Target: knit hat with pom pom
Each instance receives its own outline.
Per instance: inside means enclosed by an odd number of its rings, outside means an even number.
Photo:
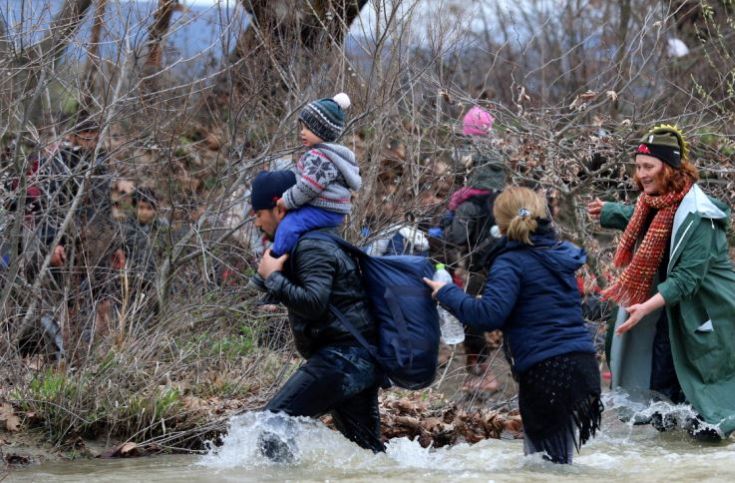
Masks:
[[[491,132],[495,118],[486,110],[478,106],[474,106],[467,112],[462,121],[463,127],[463,134],[466,136],[486,136]]]
[[[299,113],[299,120],[304,123],[306,127],[325,142],[333,142],[340,136],[345,126],[345,121],[344,110],[348,108],[351,104],[349,96],[344,93],[340,93],[331,98],[326,98],[311,102]]]

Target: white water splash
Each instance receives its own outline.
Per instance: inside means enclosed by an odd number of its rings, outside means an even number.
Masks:
[[[309,418],[293,418],[266,412],[250,412],[233,418],[230,422],[229,429],[220,446],[211,448],[208,454],[198,460],[197,465],[219,470],[237,468],[250,470],[285,465],[273,462],[261,453],[259,438],[264,431],[276,433],[288,446],[294,457],[286,466],[296,466],[302,469],[335,468],[344,468],[347,473],[356,470],[371,470],[381,468],[389,472],[416,469],[455,473],[458,468],[468,472],[522,468],[523,463],[520,440],[511,445],[507,441],[487,440],[472,446],[466,443],[438,449],[422,447],[417,441],[406,438],[396,438],[387,443],[386,454],[376,454],[360,448],[336,431],[328,428],[320,422]],[[477,458],[478,451],[494,454],[492,461]]]
[[[735,446],[730,440],[716,445],[696,443],[683,431],[659,433],[650,426],[620,422],[616,408],[626,407],[645,412],[648,406],[635,404],[618,394],[611,394],[605,398],[608,409],[603,416],[602,431],[575,455],[573,465],[556,465],[542,460],[541,455],[524,456],[521,440],[486,440],[473,445],[463,444],[434,449],[422,448],[418,442],[402,438],[390,440],[385,454],[374,454],[357,446],[338,433],[313,420],[305,418],[288,418],[289,424],[280,419],[271,422],[272,413],[249,413],[233,418],[222,446],[213,449],[204,457],[169,456],[133,459],[76,461],[72,464],[44,465],[18,470],[10,477],[11,481],[75,482],[84,481],[125,482],[129,481],[186,482],[234,481],[260,483],[264,481],[363,481],[440,483],[457,480],[468,481],[539,482],[556,481],[591,482],[671,481],[704,482],[735,481]],[[258,437],[264,429],[280,431],[294,453],[295,459],[289,464],[276,464],[260,455]]]
[[[621,390],[604,394],[604,403],[607,411],[613,411],[619,414],[621,420],[626,422],[631,427],[637,424],[645,424],[654,417],[660,417],[666,425],[668,430],[691,431],[696,434],[702,431],[709,430],[715,431],[721,437],[725,437],[717,424],[710,424],[698,419],[698,412],[690,404],[674,404],[670,402],[650,400],[646,403],[635,400],[628,394]],[[696,423],[697,429],[691,427]]]
[[[210,452],[198,463],[211,468],[252,468],[279,465],[261,454],[259,437],[266,432],[277,435],[280,440],[284,442],[293,456],[292,465],[330,464],[351,465],[360,464],[359,460],[372,453],[365,451],[363,456],[360,451],[355,451],[356,446],[336,432],[328,428],[320,422],[310,418],[301,417],[297,418],[268,412],[248,412],[231,419],[227,435],[223,439],[223,444],[219,447],[212,447]]]
[[[213,449],[190,468],[193,474],[203,473],[225,479],[247,475],[246,481],[294,479],[322,481],[347,479],[359,481],[404,481],[408,479],[425,483],[458,479],[480,481],[499,479],[505,481],[628,481],[632,478],[655,476],[656,481],[673,478],[701,483],[708,480],[697,475],[735,476],[735,470],[730,463],[735,457],[735,445],[727,444],[700,446],[683,431],[659,433],[649,425],[633,425],[632,421],[625,423],[619,420],[619,410],[624,410],[643,418],[657,411],[683,418],[694,414],[690,406],[655,403],[651,405],[637,403],[624,394],[608,393],[605,397],[606,408],[602,429],[574,458],[574,465],[555,465],[542,459],[540,454],[524,456],[521,441],[488,440],[472,445],[464,443],[442,448],[422,448],[418,442],[401,437],[390,441],[385,454],[376,454],[360,448],[337,432],[312,419],[306,418],[287,418],[289,423],[283,423],[284,416],[253,412],[233,418],[222,446]],[[258,436],[265,429],[273,431],[273,417],[294,455],[293,461],[286,463],[274,463],[260,454]]]

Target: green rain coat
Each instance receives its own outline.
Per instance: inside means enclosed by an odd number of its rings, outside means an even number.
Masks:
[[[657,290],[665,299],[674,364],[681,387],[687,399],[706,422],[718,425],[725,435],[735,430],[735,271],[729,258],[726,233],[729,222],[729,209],[718,200],[710,199],[696,183],[683,199],[675,215],[666,280],[657,285]],[[650,386],[652,344],[659,312],[647,316],[628,333],[613,338],[610,366],[613,377],[613,388],[621,388],[636,398],[646,394]],[[633,207],[617,203],[604,203],[600,221],[603,227],[625,229],[633,213]],[[626,320],[628,314],[621,308],[615,326],[616,328]]]

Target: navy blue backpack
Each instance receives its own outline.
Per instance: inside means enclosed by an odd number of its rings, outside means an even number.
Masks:
[[[413,390],[428,387],[434,380],[436,372],[440,335],[438,311],[430,290],[422,281],[423,277],[431,278],[435,272],[428,258],[416,256],[393,256],[371,257],[358,248],[339,237],[322,232],[315,231],[306,234],[305,237],[327,239],[336,243],[356,260],[360,269],[371,311],[376,320],[378,329],[378,347],[370,345],[336,307],[330,305],[330,311],[361,344],[369,350],[392,383],[400,387]]]

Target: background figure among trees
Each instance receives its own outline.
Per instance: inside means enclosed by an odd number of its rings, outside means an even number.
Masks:
[[[154,190],[147,188],[139,188],[134,191],[132,198],[133,215],[124,222],[123,230],[123,254],[126,266],[125,281],[128,303],[139,304],[151,304],[155,307],[158,301],[156,289],[158,267],[164,254],[164,248],[167,231],[165,223],[158,215],[158,199]]]
[[[457,273],[463,273],[461,280],[467,293],[473,296],[481,296],[487,275],[487,264],[501,237],[492,212],[495,199],[505,186],[507,177],[503,155],[492,141],[493,116],[487,110],[474,106],[462,118],[462,140],[455,157],[467,171],[467,184],[453,193],[449,199],[447,215],[444,221],[444,240],[456,250]],[[488,362],[491,350],[483,332],[474,327],[466,325],[464,347],[466,355],[466,367],[469,373],[480,379],[467,381],[466,388],[492,392],[500,386],[497,379],[490,369]]]

